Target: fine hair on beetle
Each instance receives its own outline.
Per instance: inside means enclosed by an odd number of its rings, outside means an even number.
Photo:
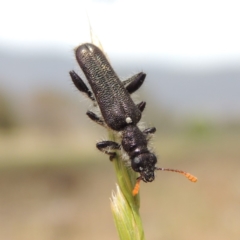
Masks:
[[[121,139],[121,143],[110,141],[102,141],[97,143],[96,146],[99,150],[107,154],[111,161],[116,155],[116,151],[123,150],[127,155],[130,160],[131,168],[140,175],[137,179],[136,184],[132,193],[134,195],[138,194],[141,180],[145,182],[152,182],[155,178],[154,172],[157,170],[177,172],[182,174],[188,178],[191,182],[196,182],[197,178],[190,174],[183,171],[165,168],[160,168],[156,167],[157,159],[155,155],[148,146],[148,142],[152,134],[156,133],[156,127],[151,127],[140,130],[138,125],[147,102],[142,101],[136,104],[132,99],[131,94],[137,91],[141,86],[145,80],[146,74],[142,72],[136,74],[124,81],[120,80],[102,51],[96,46],[90,43],[85,43],[75,49],[75,53],[76,59],[86,78],[91,88],[91,91],[84,82],[74,71],[70,71],[70,75],[73,82],[77,89],[87,96],[93,103],[100,108],[101,116],[91,111],[87,111],[87,115],[91,120],[104,127],[110,128],[112,130],[120,133]]]

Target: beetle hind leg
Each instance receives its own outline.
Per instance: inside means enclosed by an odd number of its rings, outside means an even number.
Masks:
[[[75,71],[70,71],[69,73],[71,77],[72,81],[77,89],[82,92],[86,94],[88,97],[89,98],[94,102],[96,102],[95,98],[93,94],[89,89],[82,79],[78,75]]]
[[[134,75],[126,80],[122,82],[125,87],[126,85],[126,90],[131,94],[139,89],[143,83],[145,79],[146,75],[145,73],[141,72],[139,73]]]

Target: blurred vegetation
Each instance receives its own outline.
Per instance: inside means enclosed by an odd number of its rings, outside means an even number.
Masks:
[[[11,102],[9,97],[7,97],[5,93],[2,91],[0,91],[0,131],[3,132],[7,132],[11,131],[14,127],[16,127],[18,122],[16,114],[12,106],[12,102]]]
[[[2,90],[0,96],[0,139],[1,143],[0,154],[0,166],[15,164],[34,163],[33,158],[39,163],[46,163],[68,161],[69,157],[75,154],[88,155],[93,153],[97,155],[97,151],[91,152],[94,147],[95,140],[103,137],[107,137],[104,130],[89,120],[85,114],[90,104],[79,102],[86,99],[80,97],[80,101],[76,101],[77,97],[73,98],[64,93],[53,90],[46,90],[42,89],[34,92],[26,98],[18,99],[14,101],[12,97]],[[143,121],[147,123],[145,126],[154,126],[158,129],[154,137],[158,140],[164,138],[172,137],[175,139],[189,139],[197,144],[202,141],[224,141],[224,135],[229,136],[237,137],[240,132],[240,123],[238,119],[228,119],[215,121],[205,116],[191,116],[183,118],[179,118],[162,106],[158,103],[151,100],[144,112]],[[14,151],[11,149],[14,145]]]
[[[13,240],[30,239],[41,240],[64,239],[98,239],[100,235],[105,239],[116,239],[117,237],[109,206],[109,198],[116,181],[113,168],[105,155],[98,152],[95,147],[96,140],[107,137],[107,131],[88,120],[85,114],[89,104],[80,102],[61,92],[42,90],[16,102],[6,93],[1,90],[0,99],[0,226],[0,238]],[[193,235],[196,240],[204,239],[209,240],[239,239],[239,203],[240,197],[238,184],[240,180],[239,169],[240,150],[240,125],[238,119],[231,119],[215,121],[202,116],[197,117],[193,116],[179,119],[158,103],[152,103],[147,106],[144,119],[151,126],[157,126],[157,131],[152,142],[159,159],[159,166],[182,169],[190,172],[198,177],[199,182],[195,184],[190,183],[178,174],[164,173],[158,173],[155,182],[141,185],[141,206],[140,211],[142,216],[146,239],[190,239]]]

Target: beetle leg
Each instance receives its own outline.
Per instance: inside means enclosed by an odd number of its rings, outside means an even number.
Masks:
[[[111,162],[116,155],[116,152],[112,151],[115,150],[119,150],[121,148],[119,144],[115,142],[111,141],[103,141],[98,143],[97,142],[96,146],[99,150],[110,156],[110,157]]]
[[[75,71],[70,71],[69,73],[74,84],[78,90],[86,94],[91,100],[95,102],[96,101],[94,97],[92,92],[89,89],[82,79],[79,77]]]
[[[102,118],[98,116],[94,113],[90,111],[86,111],[88,112],[86,113],[89,118],[93,121],[102,126],[106,127],[104,120]]]
[[[141,112],[143,112],[144,108],[145,110],[146,102],[142,102],[144,101],[141,102],[136,105]]]
[[[150,127],[152,128],[148,128],[144,130],[143,129],[143,133],[147,135],[150,134],[154,134],[156,132],[156,128],[154,127]]]
[[[128,79],[122,82],[125,87],[126,85],[126,90],[131,94],[139,89],[143,83],[146,76],[146,74],[142,72],[139,73],[134,75]]]

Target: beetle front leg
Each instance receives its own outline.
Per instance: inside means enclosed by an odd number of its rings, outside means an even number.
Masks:
[[[116,155],[116,152],[113,150],[120,150],[121,148],[121,147],[118,143],[111,141],[104,141],[97,143],[96,146],[99,150],[110,156],[110,160],[111,162]]]
[[[143,129],[143,133],[147,135],[150,134],[154,134],[156,132],[156,128],[154,127],[150,127],[152,128],[148,128],[144,130]]]
[[[147,129],[143,130],[143,135],[144,133],[148,142],[156,131],[156,128],[154,127],[150,127],[152,128],[145,128]]]

